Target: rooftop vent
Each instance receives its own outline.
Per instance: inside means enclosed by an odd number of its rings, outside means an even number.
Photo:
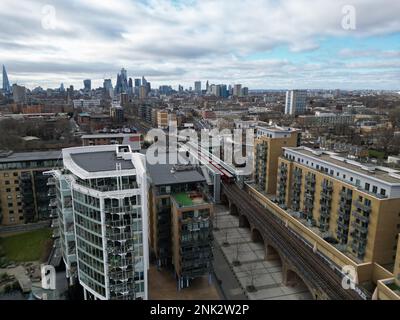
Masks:
[[[116,155],[118,159],[122,159],[124,155],[124,154],[129,153],[131,153],[131,149],[129,145],[118,145],[116,151]]]
[[[5,158],[11,155],[12,153],[13,155],[13,151],[9,150],[0,150],[0,158]]]
[[[171,169],[171,173],[187,171],[191,171],[195,170],[195,167],[193,165],[187,164],[189,165],[174,165]]]

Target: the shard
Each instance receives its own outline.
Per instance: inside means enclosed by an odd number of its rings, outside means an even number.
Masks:
[[[3,67],[3,88],[2,86],[3,92],[7,93],[11,93],[11,87],[9,82],[7,73],[4,64]]]

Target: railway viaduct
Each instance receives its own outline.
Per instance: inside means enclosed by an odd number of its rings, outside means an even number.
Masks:
[[[292,234],[281,221],[280,221],[272,214],[268,214],[267,210],[234,183],[222,182],[221,201],[229,206],[230,213],[239,217],[239,226],[250,228],[252,240],[256,242],[263,242],[265,250],[265,259],[280,259],[282,263],[282,278],[285,285],[293,285],[300,281],[304,282],[315,299],[322,300],[361,300],[362,298],[356,291],[349,289],[344,289],[342,285],[343,276],[335,271],[323,258],[318,255],[301,239]]]

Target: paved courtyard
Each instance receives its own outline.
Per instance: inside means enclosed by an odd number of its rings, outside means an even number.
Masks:
[[[152,300],[220,300],[221,298],[214,283],[209,283],[208,276],[201,277],[194,280],[190,287],[178,291],[177,288],[175,279],[173,274],[165,270],[158,270],[154,265],[150,265],[149,276],[149,299]]]
[[[217,206],[215,214],[217,215],[216,225],[218,230],[214,230],[215,244],[215,250],[220,250],[240,286],[238,292],[243,293],[247,287],[252,285],[257,289],[253,292],[246,291],[247,299],[272,300],[292,300],[313,299],[307,288],[302,283],[294,287],[288,287],[282,284],[282,267],[280,259],[268,261],[265,260],[265,251],[262,243],[256,243],[251,240],[250,228],[239,228],[239,218],[230,214],[227,208],[222,206]],[[234,266],[233,261],[240,260],[240,265]],[[228,246],[224,245],[225,241],[230,244]]]

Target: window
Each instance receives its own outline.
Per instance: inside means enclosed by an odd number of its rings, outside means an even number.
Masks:
[[[7,179],[5,182],[5,185],[9,185],[10,183],[9,179],[8,181]]]
[[[346,179],[346,175],[344,173],[343,175],[343,179]]]
[[[378,191],[378,187],[377,186],[373,186],[372,191],[373,193],[377,193]]]
[[[350,180],[352,183],[354,179],[352,178],[354,177],[350,177]]]
[[[369,191],[370,189],[370,184],[369,183],[365,183],[365,190]]]
[[[385,196],[386,194],[386,190],[385,189],[381,189],[381,192],[380,192],[382,196]]]
[[[11,188],[7,188],[6,191],[7,192],[11,192]]]
[[[17,171],[16,173],[15,171],[13,174],[14,177],[17,177],[18,175]]]

